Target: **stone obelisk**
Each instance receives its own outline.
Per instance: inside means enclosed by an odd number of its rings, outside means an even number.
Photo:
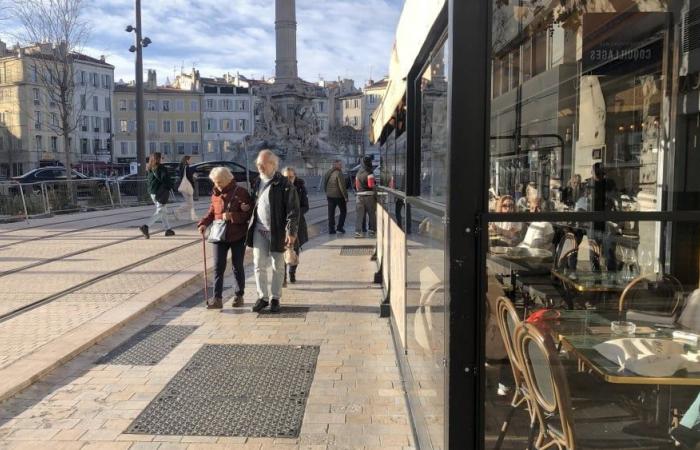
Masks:
[[[276,56],[276,61],[275,82],[289,82],[296,81],[298,77],[297,66],[296,39],[296,25],[295,0],[275,0],[275,6]]]

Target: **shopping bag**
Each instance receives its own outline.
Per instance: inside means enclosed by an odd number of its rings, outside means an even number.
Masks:
[[[194,193],[194,189],[190,181],[185,177],[184,176],[179,185],[178,190],[181,194],[193,195]]]

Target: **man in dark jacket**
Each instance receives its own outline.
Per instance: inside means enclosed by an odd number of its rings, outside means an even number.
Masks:
[[[339,159],[333,162],[333,166],[324,176],[322,182],[322,186],[326,194],[328,202],[328,214],[329,234],[345,233],[344,227],[347,211],[347,206],[348,196],[345,177],[342,171],[342,163]],[[337,228],[335,222],[335,209],[339,207],[340,213]]]
[[[296,189],[278,172],[279,158],[270,150],[261,150],[255,163],[261,175],[252,188],[255,204],[253,216],[247,231],[246,245],[253,248],[254,269],[258,295],[258,299],[252,310],[258,312],[270,305],[271,312],[279,312],[285,266],[283,254],[286,247],[293,247],[297,238],[300,212],[299,200]],[[268,286],[267,269],[271,265],[273,275],[268,296]]]

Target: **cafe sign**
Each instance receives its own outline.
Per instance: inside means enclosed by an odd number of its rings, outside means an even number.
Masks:
[[[629,73],[662,60],[663,54],[662,38],[668,18],[668,14],[655,12],[626,12],[622,13],[588,13],[583,16],[583,32],[582,69],[584,73],[593,74]]]

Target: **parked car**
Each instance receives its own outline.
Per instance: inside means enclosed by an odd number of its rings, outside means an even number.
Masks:
[[[66,169],[62,166],[49,166],[31,170],[20,176],[13,177],[12,180],[23,184],[32,184],[25,189],[35,192],[41,191],[41,183],[43,183],[49,188],[53,188],[60,185],[62,181],[66,181]],[[95,194],[98,189],[107,189],[107,182],[106,178],[89,177],[73,169],[71,179],[76,181],[77,193],[78,197],[89,197]],[[12,193],[19,193],[19,187],[13,187]]]
[[[259,173],[251,170],[248,171],[248,177],[246,175],[246,168],[240,164],[229,161],[208,161],[194,164],[193,165],[195,182],[200,196],[211,195],[213,184],[209,178],[209,173],[213,168],[223,166],[230,169],[237,183],[247,187],[247,182],[249,177],[251,183],[258,178]]]

